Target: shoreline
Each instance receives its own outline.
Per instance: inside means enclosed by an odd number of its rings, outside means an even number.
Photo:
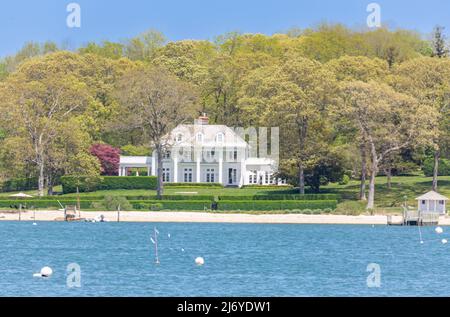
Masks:
[[[334,215],[314,215],[292,214],[263,214],[259,215],[230,213],[231,214],[219,214],[199,212],[120,212],[120,222],[181,223],[227,223],[256,224],[350,224],[373,225],[387,225],[387,216],[356,216]],[[31,221],[38,222],[59,221],[64,215],[62,211],[40,211],[36,212],[36,219],[34,219],[34,212],[30,211],[26,212],[21,213],[21,221]],[[85,212],[81,211],[81,218],[88,219],[94,219],[103,215],[107,222],[118,222],[118,212]],[[19,212],[11,213],[4,211],[0,213],[0,221],[19,221]]]
[[[328,224],[332,225],[336,224],[349,225],[387,225],[387,216],[381,215],[368,216],[324,215],[284,214],[262,214],[258,215],[230,213],[231,214],[221,214],[198,212],[131,212],[120,212],[120,222],[177,223],[225,223],[248,224]],[[36,212],[36,219],[34,219],[34,212],[30,211],[26,212],[21,213],[21,221],[30,222],[61,222],[64,215],[62,211],[40,211]],[[93,212],[81,211],[81,218],[86,219],[94,219],[103,215],[106,222],[118,222],[118,212]],[[0,211],[0,221],[19,221],[19,212],[14,212]],[[441,217],[438,225],[450,226],[450,218],[445,217]],[[401,221],[401,216],[393,216],[394,221]]]

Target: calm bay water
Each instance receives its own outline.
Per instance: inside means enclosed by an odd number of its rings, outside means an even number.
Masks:
[[[450,296],[450,244],[441,244],[441,238],[448,238],[448,234],[437,235],[432,228],[421,228],[425,244],[419,244],[419,229],[412,227],[305,225],[180,224],[98,223],[40,223],[33,227],[31,223],[1,222],[0,227],[0,296],[258,296]],[[66,268],[69,263],[78,263],[81,268],[81,288],[69,289],[66,284]],[[381,288],[368,288],[366,281],[369,274],[366,270],[369,263],[378,263],[381,268]],[[150,240],[155,225],[160,232],[159,241],[161,266],[154,265],[154,247]],[[49,279],[33,278],[33,274],[45,266],[53,267],[54,275]],[[206,264],[202,267],[195,266],[194,259],[199,256],[205,257]]]

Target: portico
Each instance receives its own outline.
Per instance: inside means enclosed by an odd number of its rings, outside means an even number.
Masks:
[[[127,176],[129,175],[129,171],[130,169],[139,168],[146,168],[148,174],[146,175],[152,176],[156,175],[153,168],[154,166],[153,158],[151,157],[147,157],[125,156],[121,156],[120,158],[119,171],[119,176]],[[138,175],[136,176],[139,176],[139,172]]]

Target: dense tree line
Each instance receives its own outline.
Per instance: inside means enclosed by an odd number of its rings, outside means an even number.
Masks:
[[[378,174],[392,175],[417,171],[427,158],[434,158],[434,189],[438,187],[437,178],[440,160],[449,158],[449,141],[450,61],[443,27],[436,27],[430,40],[423,39],[419,34],[405,30],[393,31],[383,28],[372,31],[355,31],[340,25],[322,25],[317,28],[272,35],[230,33],[209,41],[190,40],[169,42],[158,32],[152,30],[124,42],[90,43],[72,53],[50,42],[42,44],[30,43],[14,56],[7,57],[0,62],[0,180],[17,177],[38,177],[40,194],[44,195],[45,187],[51,193],[56,179],[64,174],[97,175],[106,168],[92,152],[92,145],[104,143],[120,149],[127,155],[144,155],[150,153],[150,143],[162,155],[166,145],[162,137],[177,124],[191,120],[200,113],[206,112],[214,123],[240,127],[257,126],[280,127],[281,176],[287,178],[304,193],[307,185],[317,192],[322,184],[344,180],[349,177],[361,179],[360,199],[368,199],[368,208],[373,208],[375,196],[374,181]],[[366,197],[366,178],[370,183]]]

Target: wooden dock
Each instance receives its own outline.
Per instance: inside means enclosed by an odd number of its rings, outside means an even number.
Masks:
[[[387,223],[391,226],[435,226],[439,224],[439,220],[440,214],[438,213],[426,212],[422,212],[410,210],[404,210],[403,216],[400,221],[394,221],[392,216],[388,216]]]

